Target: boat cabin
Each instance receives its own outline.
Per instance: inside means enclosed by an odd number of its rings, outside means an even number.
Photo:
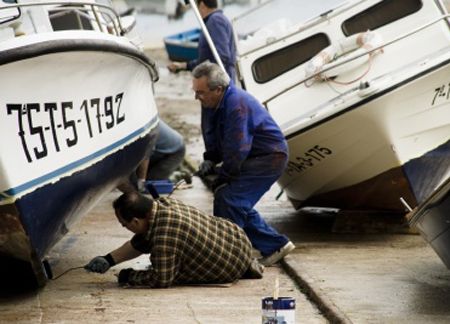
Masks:
[[[429,60],[431,55],[447,48],[450,41],[449,22],[445,17],[446,11],[441,1],[408,0],[328,1],[329,9],[323,11],[323,2],[281,0],[268,2],[234,19],[233,23],[238,51],[238,68],[243,86],[265,104],[282,128],[286,130],[287,124],[294,118],[310,116],[322,103],[335,98],[337,94],[359,87],[364,80],[372,80],[390,71]],[[348,47],[340,51],[334,50],[328,63],[315,73],[309,74],[305,72],[310,61],[318,54],[330,47]],[[355,36],[369,31],[379,38],[373,43],[358,45]],[[285,102],[302,102],[301,107],[287,107]],[[364,58],[357,57],[359,47],[364,47]],[[325,76],[335,82],[321,82]],[[331,73],[326,75],[324,67]]]

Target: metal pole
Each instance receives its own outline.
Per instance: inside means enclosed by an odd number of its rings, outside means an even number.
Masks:
[[[217,63],[225,73],[227,73],[219,56],[215,46],[206,27],[200,14],[197,6],[195,2],[195,0],[186,0],[184,1],[189,1],[190,4],[193,9],[204,35],[209,45],[215,59]]]

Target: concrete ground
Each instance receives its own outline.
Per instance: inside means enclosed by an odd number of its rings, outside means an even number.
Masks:
[[[314,229],[319,221],[310,216],[298,214],[288,220],[287,214],[278,228],[292,238],[297,246],[295,253],[288,256],[283,263],[283,267],[317,305],[324,315],[333,322],[344,323],[450,323],[450,272],[430,247],[419,235],[391,234],[334,234],[325,226]]]
[[[75,269],[52,281],[40,290],[17,294],[0,292],[0,323],[110,323],[147,323],[157,321],[167,323],[261,323],[261,298],[272,295],[275,280],[279,277],[280,295],[294,297],[296,301],[296,323],[450,323],[450,272],[422,238],[397,225],[364,227],[353,229],[349,234],[349,222],[335,226],[343,219],[331,214],[294,211],[284,196],[275,201],[279,190],[275,184],[256,207],[272,225],[290,237],[298,248],[278,266],[267,268],[263,280],[242,280],[230,287],[176,287],[168,289],[125,289],[117,286],[115,276],[122,267],[145,267],[148,261],[145,256],[114,268],[104,275],[87,273],[82,269]],[[104,254],[122,244],[131,234],[119,225],[113,215],[111,201],[120,194],[113,191],[75,226],[55,247],[48,256],[55,277],[74,267],[82,266],[94,256]],[[193,99],[189,78],[187,74],[169,75],[163,66],[168,62],[162,50],[151,52],[160,66],[161,80],[155,86],[160,114],[169,124],[178,129],[186,138],[188,159],[194,164],[200,160],[202,145],[199,127],[199,106]],[[199,179],[194,177],[193,188],[175,191],[173,196],[208,212],[212,211],[212,196]],[[361,224],[368,219],[361,215]],[[368,229],[372,234],[363,234]]]
[[[279,277],[280,295],[294,297],[297,305],[297,317],[311,323],[327,323],[315,306],[303,295],[292,280],[278,267],[268,268],[262,280],[242,280],[230,287],[198,287],[186,286],[167,289],[140,289],[122,288],[118,286],[116,276],[121,269],[127,267],[144,268],[148,263],[148,255],[114,267],[104,275],[88,273],[83,269],[75,269],[50,282],[42,289],[18,295],[3,295],[0,299],[0,323],[150,323],[154,322],[171,323],[261,323],[261,298],[273,295],[274,280]],[[131,237],[131,233],[122,227],[115,218],[110,202],[121,193],[113,192],[83,218],[62,241],[57,244],[48,257],[55,278],[68,269],[86,264],[93,256],[105,254],[120,245]],[[176,192],[175,196],[191,204],[207,208],[211,203],[211,195],[199,180],[195,179],[194,188]]]

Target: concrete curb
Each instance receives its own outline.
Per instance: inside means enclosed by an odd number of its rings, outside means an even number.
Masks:
[[[315,280],[309,276],[305,270],[291,257],[287,255],[281,262],[282,267],[286,272],[296,283],[300,288],[303,293],[307,295],[309,299],[313,302],[322,313],[326,319],[332,323],[340,323],[351,324],[352,322],[328,297],[322,290],[322,289],[315,284]]]

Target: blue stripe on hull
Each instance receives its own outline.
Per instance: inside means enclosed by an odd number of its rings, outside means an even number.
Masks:
[[[102,149],[80,159],[69,164],[54,171],[29,181],[16,187],[11,188],[1,193],[0,194],[0,200],[10,198],[8,197],[14,196],[35,186],[37,186],[50,180],[56,177],[60,176],[89,162],[96,159],[121,146],[128,142],[133,138],[138,136],[146,131],[153,125],[157,122],[157,116],[148,123],[146,125],[123,138]]]
[[[30,239],[32,248],[36,253],[38,258],[42,258],[45,254],[67,231],[66,224],[68,220],[82,215],[100,198],[117,186],[120,180],[128,176],[137,166],[142,159],[144,155],[156,140],[157,129],[153,129],[150,133],[86,169],[77,172],[68,177],[61,178],[58,182],[46,185],[22,197],[15,202],[22,224]]]
[[[412,190],[419,205],[420,204],[431,195],[438,185],[443,181],[443,177],[450,171],[450,140],[444,144],[420,157],[407,162],[403,167],[404,172],[409,181]]]

